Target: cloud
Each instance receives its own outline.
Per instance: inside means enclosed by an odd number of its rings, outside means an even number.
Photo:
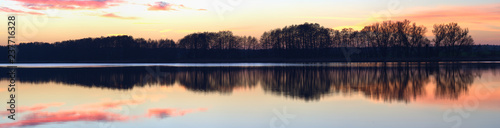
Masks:
[[[181,110],[170,108],[163,108],[165,109],[159,108],[152,108],[154,109],[149,109],[147,115],[149,117],[165,118],[167,117],[184,116],[186,114],[199,111],[204,111],[208,110],[206,108],[192,109]]]
[[[424,19],[443,18],[457,18],[459,17],[463,19],[467,19],[474,18],[471,20],[499,20],[500,18],[500,17],[497,16],[500,15],[500,4],[495,4],[491,5],[469,6],[453,6],[441,7],[438,9],[434,9],[423,11],[417,12],[417,13],[404,16],[405,17]]]
[[[117,6],[118,4],[124,2],[120,0],[13,0],[15,1],[23,3],[23,6],[30,9],[37,10],[55,9],[70,10],[79,10],[90,9],[88,10],[96,9],[100,9],[107,8],[111,6]]]
[[[101,17],[114,18],[121,19],[125,19],[129,20],[134,19],[138,19],[138,17],[129,17],[119,16],[113,13],[107,13],[102,15],[101,16]]]
[[[4,123],[0,124],[0,128],[3,127],[15,127],[32,126],[41,125],[49,123],[63,123],[67,122],[88,121],[111,122],[122,121],[128,121],[135,120],[141,118],[162,118],[178,116],[182,116],[189,113],[202,111],[206,111],[206,108],[190,109],[186,109],[164,108],[160,108],[148,109],[147,113],[143,114],[135,115],[127,115],[105,111],[108,109],[115,108],[119,108],[125,105],[136,105],[144,103],[143,101],[129,100],[120,100],[116,101],[110,101],[95,103],[79,105],[75,106],[74,109],[54,112],[48,112],[40,111],[51,107],[60,106],[65,103],[59,103],[39,104],[29,107],[20,107],[17,114],[23,112],[28,113],[16,122],[8,123]]]
[[[20,107],[17,109],[16,110],[16,114],[27,112],[31,112],[38,111],[46,109],[50,107],[55,107],[63,105],[65,103],[51,103],[47,104],[39,104],[29,107],[24,106]],[[11,115],[10,114],[10,112],[8,111],[0,111],[0,115],[3,116]]]
[[[22,118],[24,120],[16,121],[18,122],[6,123],[0,124],[0,127],[14,127],[33,126],[45,124],[50,123],[60,123],[82,121],[93,121],[106,122],[127,121],[134,120],[140,118],[147,117],[152,118],[150,117],[162,118],[178,116],[184,116],[185,114],[200,111],[206,111],[206,108],[193,109],[179,110],[171,108],[159,108],[157,109],[149,109],[147,114],[143,115],[135,116],[130,116],[109,112],[102,110],[85,111],[79,110],[74,110],[54,112],[34,112],[27,115]]]
[[[0,7],[0,11],[10,13],[26,14],[37,15],[44,15],[43,13],[35,12],[30,12],[18,10],[16,10],[6,7]]]
[[[46,109],[50,107],[57,107],[65,104],[63,103],[51,103],[47,104],[38,104],[31,107],[21,107],[19,108],[19,112],[24,112],[37,111]]]
[[[182,4],[178,5],[179,4],[173,4],[162,1],[158,1],[160,2],[155,2],[155,4],[148,4],[148,10],[151,11],[177,11],[182,9],[193,10],[202,11],[206,11],[206,9],[195,9],[187,7]]]
[[[160,11],[158,10],[165,11],[172,11],[177,10],[172,7],[175,5],[166,2],[160,1],[161,2],[157,2],[153,5],[147,5],[149,6],[148,10],[153,11]]]
[[[18,122],[0,124],[0,127],[4,127],[25,126],[31,126],[38,125],[55,122],[59,123],[77,121],[104,121],[108,122],[113,121],[126,121],[132,119],[132,117],[122,115],[108,112],[98,111],[62,111],[58,112],[37,112],[29,114],[25,116],[24,115],[24,120],[16,121]]]
[[[499,31],[500,24],[500,3],[494,4],[471,6],[446,6],[427,9],[414,9],[413,13],[395,17],[397,20],[408,19],[414,21],[418,23],[423,23],[424,25],[432,27],[433,24],[439,23],[443,23],[456,22],[464,25],[468,27],[472,30],[493,31]]]

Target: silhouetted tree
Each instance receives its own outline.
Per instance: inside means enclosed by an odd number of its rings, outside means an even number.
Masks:
[[[425,36],[427,29],[423,26],[418,26],[414,23],[408,20],[403,21],[385,21],[381,23],[377,23],[367,26],[361,31],[365,34],[366,40],[368,40],[369,46],[382,48],[382,56],[387,57],[400,57],[417,56],[418,50],[413,49],[420,49],[424,46],[427,46],[430,42]],[[392,53],[390,54],[389,49]]]
[[[305,23],[298,25],[286,26],[282,28],[275,29],[264,33],[261,37],[261,41],[263,48],[274,49],[312,49],[327,48],[331,46],[331,29],[323,27],[316,23],[316,24]]]
[[[458,54],[464,47],[473,45],[474,41],[470,35],[468,34],[469,32],[468,28],[463,29],[456,23],[449,23],[447,24],[435,24],[434,27],[433,33],[435,36],[434,42],[437,47],[441,46],[446,47],[453,56],[457,56]]]

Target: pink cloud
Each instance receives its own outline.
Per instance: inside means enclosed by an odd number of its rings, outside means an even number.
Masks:
[[[201,111],[206,111],[206,108],[190,109],[186,109],[162,108],[148,109],[147,113],[138,115],[126,115],[115,113],[105,111],[111,108],[116,108],[120,107],[124,105],[138,105],[144,103],[143,101],[129,100],[120,100],[118,101],[110,101],[88,104],[79,105],[75,106],[75,109],[54,112],[50,112],[40,111],[51,107],[60,106],[65,103],[59,103],[39,104],[29,107],[20,107],[16,113],[17,114],[23,112],[27,114],[21,118],[18,122],[6,123],[0,124],[0,127],[12,127],[33,126],[45,124],[50,123],[60,123],[82,121],[101,121],[108,122],[125,121],[129,121],[134,120],[140,118],[145,118],[150,117],[161,118],[179,116],[183,116],[189,113]],[[9,112],[4,114],[10,114]]]
[[[0,7],[0,11],[11,13],[27,14],[36,15],[44,15],[43,13],[35,12],[30,12],[18,10],[11,9],[6,7]]]
[[[63,105],[65,103],[50,103],[48,104],[38,104],[30,107],[22,106],[17,109],[16,110],[16,114],[27,112],[31,112],[38,111],[46,109],[50,107],[55,107]],[[10,115],[10,112],[8,111],[0,111],[0,115],[4,116],[9,115]]]
[[[192,109],[181,110],[170,108],[163,108],[165,109],[159,108],[152,108],[154,109],[149,109],[147,115],[149,117],[153,117],[162,118],[178,116],[184,116],[185,114],[200,111],[204,111],[208,110],[206,108]]]
[[[171,108],[158,108],[154,109],[149,109],[147,114],[140,116],[129,116],[115,113],[107,112],[103,110],[83,111],[79,110],[75,110],[54,112],[34,112],[24,116],[23,120],[17,121],[18,122],[6,123],[0,124],[0,127],[13,127],[32,126],[45,124],[50,123],[62,123],[66,122],[87,121],[103,121],[107,122],[124,121],[128,121],[140,118],[141,117],[147,117],[152,118],[150,117],[162,118],[178,116],[184,116],[185,114],[200,111],[206,111],[206,108],[193,109],[179,110]]]
[[[0,128],[1,127],[27,126],[40,125],[42,124],[56,122],[60,123],[64,122],[81,121],[126,121],[132,119],[131,117],[125,116],[118,114],[108,112],[96,111],[61,111],[59,112],[40,112],[32,113],[28,115],[25,116],[24,120],[19,121],[11,123],[6,123],[0,124]]]
[[[174,11],[177,9],[172,8],[176,5],[168,3],[161,1],[159,2],[157,2],[153,5],[147,5],[149,6],[148,10],[153,11]]]
[[[168,3],[163,1],[158,1],[160,2],[155,2],[155,4],[150,4],[146,5],[149,6],[148,9],[150,11],[176,11],[182,9],[194,10],[201,11],[206,11],[206,9],[194,9],[187,7],[184,5],[180,4],[180,5]]]
[[[127,20],[134,19],[138,19],[138,17],[129,17],[119,16],[113,13],[109,13],[101,15],[101,17],[113,18],[122,19],[129,19]]]
[[[116,6],[118,2],[119,3],[120,3],[124,2],[120,0],[13,0],[24,3],[23,7],[24,6],[30,9],[38,10],[55,9],[72,10],[79,9],[77,10],[84,9],[100,9],[107,8],[111,6]]]
[[[38,104],[31,107],[21,107],[19,108],[19,112],[30,111],[37,111],[46,109],[50,107],[57,107],[65,104],[63,103],[51,103],[47,104]]]
[[[468,6],[451,6],[441,7],[438,9],[432,9],[418,12],[418,13],[407,15],[404,17],[421,18],[425,19],[434,18],[460,18],[458,17],[466,18],[464,17],[471,18],[475,18],[471,20],[499,20],[500,18],[500,17],[497,16],[500,15],[500,4],[488,4],[490,5]]]
[[[460,24],[473,30],[490,31],[500,31],[500,23],[500,16],[500,4],[487,4],[489,5],[467,6],[448,6],[438,7],[430,9],[416,9],[414,11],[415,13],[403,15],[395,18],[399,20],[404,19],[408,19],[415,22],[424,24],[426,26],[432,28],[433,24],[447,23],[452,22],[456,22]],[[421,12],[420,10],[425,10]]]

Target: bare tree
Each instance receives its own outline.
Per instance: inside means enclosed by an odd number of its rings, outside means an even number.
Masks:
[[[451,22],[453,23],[443,24],[435,24],[434,27],[433,33],[435,36],[434,42],[436,47],[443,46],[450,50],[451,54],[455,56],[466,46],[470,46],[474,44],[474,41],[470,35],[468,34],[469,32],[468,28],[463,29],[456,23]]]

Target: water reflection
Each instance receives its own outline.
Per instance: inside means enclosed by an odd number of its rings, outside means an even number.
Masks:
[[[498,72],[497,64],[447,64],[443,65],[409,65],[365,67],[248,67],[244,68],[234,67],[187,67],[181,68],[177,67],[119,67],[97,68],[26,68],[18,69],[18,78],[20,82],[40,83],[53,82],[66,84],[72,86],[81,86],[93,88],[120,89],[131,89],[138,86],[171,86],[176,82],[188,90],[196,92],[229,94],[238,88],[253,88],[260,85],[267,92],[277,95],[308,101],[320,100],[322,97],[334,94],[342,94],[347,95],[361,93],[374,100],[389,102],[410,102],[428,93],[424,86],[430,83],[436,83],[435,97],[445,99],[456,99],[467,92],[476,77],[480,77],[484,71]],[[1,72],[8,72],[3,67]]]
[[[36,126],[52,123],[79,122],[77,121],[102,122],[124,122],[141,119],[142,118],[157,118],[161,119],[169,117],[183,116],[190,113],[198,112],[202,112],[207,110],[207,108],[189,109],[163,108],[149,108],[145,114],[139,115],[131,115],[120,113],[109,112],[109,110],[114,109],[123,109],[122,106],[133,104],[140,104],[144,103],[143,101],[129,100],[124,100],[120,101],[111,101],[89,104],[76,105],[74,109],[67,110],[63,110],[52,112],[44,111],[50,108],[57,107],[64,105],[64,103],[60,103],[38,104],[33,106],[27,107],[22,107],[18,109],[18,114],[25,114],[22,119],[15,122],[4,123],[0,123],[0,128],[7,127],[13,127]],[[10,114],[5,111],[1,111],[0,115],[5,116]]]

